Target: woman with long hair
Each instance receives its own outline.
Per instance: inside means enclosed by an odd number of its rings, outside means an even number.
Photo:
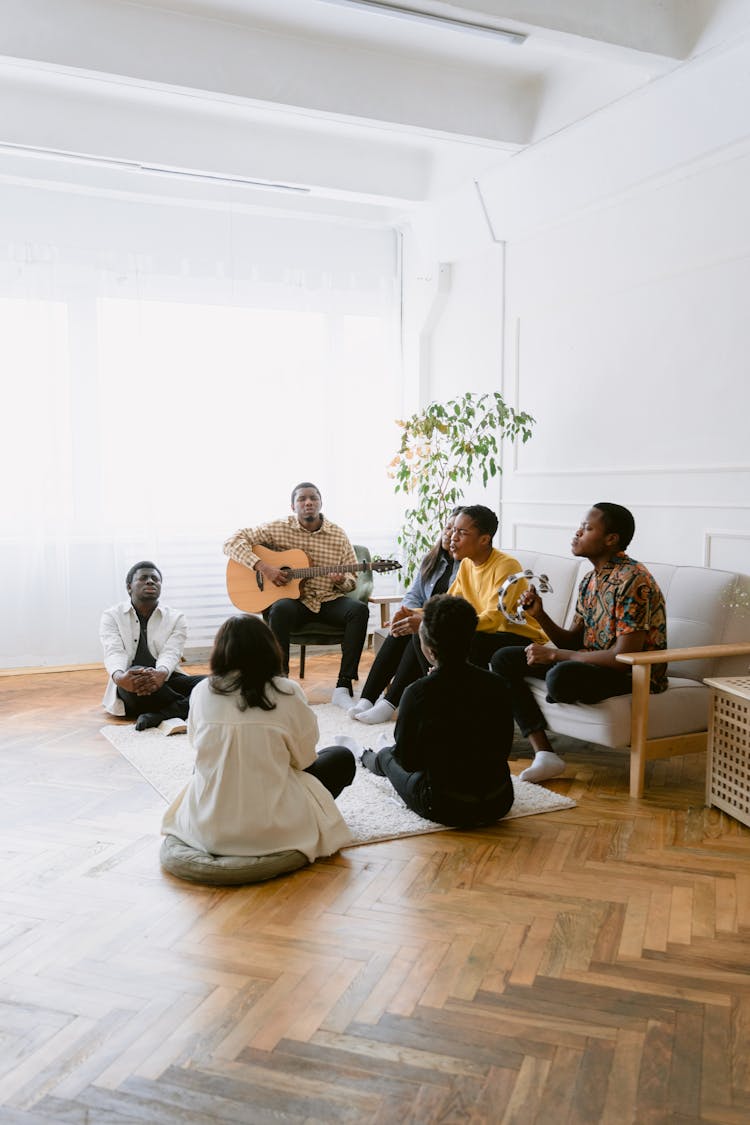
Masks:
[[[401,605],[390,621],[390,631],[377,653],[358,701],[348,714],[362,723],[375,724],[392,720],[404,691],[409,684],[424,674],[410,640],[418,631],[420,620],[412,611],[421,608],[430,597],[447,591],[454,579],[460,564],[452,558],[449,549],[451,535],[455,519],[462,509],[456,506],[449,515],[440,537],[422,561],[416,579],[406,592]]]
[[[192,847],[214,855],[257,856],[297,848],[311,860],[334,852],[350,841],[349,831],[335,804],[335,798],[353,779],[357,766],[350,751],[340,746],[325,748],[315,755],[319,724],[300,687],[282,675],[282,654],[275,636],[261,618],[245,615],[228,618],[218,631],[210,659],[210,676],[193,690],[188,718],[188,735],[196,753],[195,771],[186,788],[167,810],[161,830]]]

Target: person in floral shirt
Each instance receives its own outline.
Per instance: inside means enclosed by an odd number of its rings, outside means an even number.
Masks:
[[[572,555],[592,561],[593,569],[580,582],[575,616],[570,629],[560,628],[544,611],[542,600],[533,586],[519,601],[526,614],[534,618],[554,644],[548,645],[533,643],[521,649],[502,649],[493,655],[490,666],[511,691],[515,719],[523,735],[528,738],[535,755],[532,765],[521,773],[521,780],[536,782],[563,774],[566,764],[549,743],[544,717],[524,679],[531,675],[545,680],[548,701],[563,703],[595,703],[609,697],[632,692],[632,671],[616,659],[618,653],[661,650],[667,647],[665,602],[660,588],[646,567],[625,553],[636,529],[631,511],[616,503],[600,502],[590,509],[573,537]],[[650,692],[659,693],[667,689],[667,665],[656,665],[652,668]]]

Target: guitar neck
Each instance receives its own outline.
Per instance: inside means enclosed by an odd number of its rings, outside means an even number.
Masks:
[[[367,569],[369,564],[365,562],[360,563],[350,564],[343,565],[339,564],[335,565],[290,569],[288,573],[291,579],[303,579],[327,575],[337,573],[355,573]]]

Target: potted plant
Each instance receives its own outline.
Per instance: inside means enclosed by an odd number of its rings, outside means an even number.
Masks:
[[[488,480],[502,471],[500,463],[500,444],[504,440],[527,442],[535,419],[527,413],[514,411],[498,392],[478,394],[467,392],[461,396],[444,403],[434,402],[405,420],[396,421],[402,432],[399,450],[389,466],[389,476],[395,480],[395,492],[402,492],[410,496],[412,506],[407,508],[397,540],[404,553],[404,566],[400,576],[406,585],[412,581],[422,558],[434,545],[451,509],[462,502],[467,487],[476,479],[486,486]]]

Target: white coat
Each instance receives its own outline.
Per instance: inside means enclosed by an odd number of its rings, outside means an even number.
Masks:
[[[351,841],[351,834],[330,793],[315,777],[303,771],[316,759],[315,748],[319,734],[317,719],[299,686],[289,679],[276,678],[271,694],[276,707],[268,712],[257,707],[239,710],[237,693],[225,696],[212,692],[209,678],[199,683],[191,694],[187,734],[196,752],[195,772],[190,782],[165,813],[161,832],[173,835],[190,846],[217,855],[258,856],[295,848],[312,860],[333,853]]]

